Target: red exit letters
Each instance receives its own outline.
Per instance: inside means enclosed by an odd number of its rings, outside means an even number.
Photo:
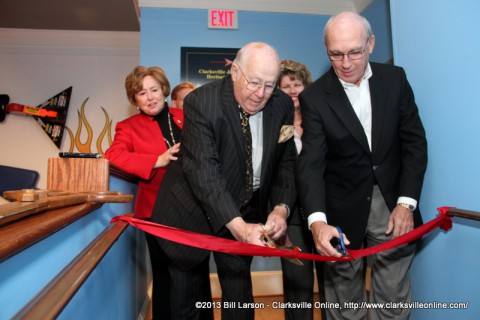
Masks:
[[[238,25],[237,12],[236,10],[220,10],[210,9],[208,12],[209,17],[208,18],[208,28],[227,29],[238,29]]]

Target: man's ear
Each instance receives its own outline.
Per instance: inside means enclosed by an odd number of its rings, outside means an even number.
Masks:
[[[234,63],[233,62],[231,69],[231,77],[234,82],[236,81],[237,77],[238,70],[238,66]]]
[[[370,38],[369,43],[369,54],[372,54],[375,44],[375,37],[373,34]]]

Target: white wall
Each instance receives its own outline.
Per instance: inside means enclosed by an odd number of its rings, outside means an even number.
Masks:
[[[112,122],[111,136],[113,137],[116,122],[124,119],[137,111],[128,102],[125,94],[124,83],[125,77],[139,62],[139,33],[129,32],[105,32],[15,29],[0,29],[0,94],[8,94],[11,102],[36,106],[70,86],[74,86],[66,125],[75,133],[78,126],[78,112],[83,102],[88,98],[85,108],[85,114],[94,132],[90,152],[97,152],[96,140],[105,123],[105,117],[101,107],[107,111]],[[47,160],[51,157],[58,157],[58,151],[69,151],[71,140],[65,131],[61,150],[57,148],[33,118],[14,114],[7,114],[6,120],[0,123],[0,164],[36,170],[40,173],[39,188],[46,188]],[[101,144],[104,152],[108,146],[106,137]],[[82,134],[81,139],[84,143],[87,136]]]

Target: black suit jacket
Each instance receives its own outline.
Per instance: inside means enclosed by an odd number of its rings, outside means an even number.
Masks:
[[[351,242],[351,248],[360,248],[363,241],[370,208],[373,185],[378,184],[390,210],[393,210],[399,196],[406,196],[419,200],[427,163],[427,145],[424,129],[414,100],[414,96],[403,69],[397,66],[370,63],[373,74],[369,81],[372,110],[372,151],[370,151],[364,130],[354,111],[338,78],[332,68],[299,95],[302,108],[303,148],[297,163],[298,174],[297,178],[300,200],[306,215],[320,211],[326,213],[329,225],[339,225]],[[422,221],[418,208],[414,215],[415,226],[421,225]]]
[[[225,225],[240,214],[241,203],[245,196],[245,171],[246,155],[240,123],[240,113],[234,96],[232,78],[228,76],[222,80],[202,86],[188,95],[184,102],[184,111],[185,117],[179,159],[170,163],[159,193],[153,213],[152,221],[186,230],[217,235],[225,231]],[[293,124],[293,102],[289,96],[276,89],[263,111],[263,151],[261,171],[261,185],[259,191],[260,206],[259,211],[261,222],[265,222],[272,206],[283,202],[293,208],[296,197],[294,173],[295,149],[293,138],[284,143],[278,143],[281,126]],[[180,266],[187,267],[195,265],[207,257],[207,251],[179,245],[159,239],[160,244],[172,260]]]

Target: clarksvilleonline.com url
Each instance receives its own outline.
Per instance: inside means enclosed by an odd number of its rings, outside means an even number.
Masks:
[[[415,301],[411,302],[392,302],[384,303],[354,302],[343,302],[343,308],[348,309],[412,309],[468,309],[469,302],[422,302]]]
[[[393,302],[383,303],[361,302],[346,302],[342,303],[324,302],[317,302],[313,303],[303,302],[298,303],[274,301],[270,304],[262,303],[248,303],[212,301],[214,302],[196,302],[195,307],[203,309],[209,308],[218,309],[262,309],[266,308],[281,309],[309,309],[313,308],[318,309],[398,309],[467,309],[470,302],[420,302],[416,301],[412,302]]]

